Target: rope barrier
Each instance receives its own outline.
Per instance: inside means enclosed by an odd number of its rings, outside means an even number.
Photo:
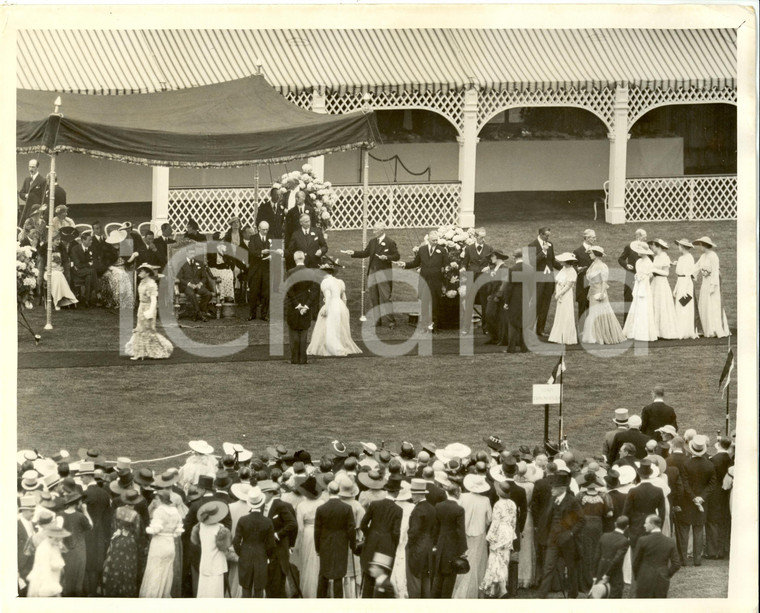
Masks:
[[[138,460],[130,462],[133,466],[135,464],[146,463],[153,463],[188,455],[194,452],[190,451],[186,451],[173,455],[159,458],[143,460]],[[118,461],[113,461],[107,460],[106,463],[111,464],[116,464]]]

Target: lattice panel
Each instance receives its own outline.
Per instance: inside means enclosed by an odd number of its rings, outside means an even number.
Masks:
[[[371,185],[369,189],[368,206],[368,223],[370,227],[379,220],[394,228],[432,227],[457,223],[459,219],[461,195],[461,183],[426,183],[415,184]],[[188,217],[194,218],[203,234],[226,230],[230,216],[238,214],[243,225],[254,224],[255,201],[253,188],[185,188],[170,190],[169,205],[169,220],[175,228],[183,229]],[[363,186],[333,186],[338,199],[333,208],[332,230],[362,229]],[[259,189],[259,203],[267,198],[269,186]]]
[[[629,111],[628,130],[640,118],[649,111],[658,107],[670,104],[728,103],[737,104],[737,90],[732,87],[704,89],[670,89],[666,90],[656,89],[643,89],[633,87],[629,89]]]
[[[737,188],[736,175],[718,175],[687,177],[636,179],[626,179],[625,200],[626,222],[636,221],[731,220],[737,219]]]
[[[299,93],[290,92],[285,97],[288,101],[302,108],[307,110],[311,110],[312,104],[312,92],[303,91]]]
[[[571,106],[585,109],[593,113],[600,118],[611,131],[614,123],[614,91],[606,88],[601,90],[593,89],[581,89],[539,90],[529,91],[525,90],[497,91],[493,90],[482,92],[479,98],[478,113],[478,132],[492,118],[498,113],[509,108],[540,106]]]

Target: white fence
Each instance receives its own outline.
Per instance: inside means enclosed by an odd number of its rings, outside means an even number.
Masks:
[[[625,192],[625,210],[627,222],[696,220],[735,220],[737,216],[737,175],[705,175],[696,176],[626,179]]]
[[[461,184],[457,182],[444,183],[427,183],[370,185],[368,197],[368,223],[370,228],[376,221],[383,221],[393,228],[433,227],[457,223],[459,219],[461,192]],[[228,219],[233,215],[239,216],[243,224],[254,224],[256,206],[254,188],[247,187],[231,188],[171,188],[169,196],[169,220],[175,228],[183,228],[188,218],[192,217],[198,223],[201,232],[224,231],[228,226]],[[362,228],[363,187],[355,185],[335,186],[338,201],[333,208],[332,230],[358,229]],[[259,203],[267,199],[269,186],[259,188]]]

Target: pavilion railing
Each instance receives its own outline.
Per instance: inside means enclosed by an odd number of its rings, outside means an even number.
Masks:
[[[631,222],[659,221],[704,220],[737,220],[737,175],[701,175],[695,176],[626,179],[625,192],[625,205],[626,221]]]
[[[370,185],[368,197],[368,227],[379,221],[383,221],[393,228],[410,228],[433,227],[457,223],[459,219],[461,194],[461,185],[458,181],[437,183],[403,183]],[[226,230],[231,215],[237,215],[243,224],[254,224],[255,208],[254,187],[194,187],[190,188],[171,188],[169,195],[169,221],[177,228],[183,228],[188,218],[193,218],[198,224],[201,232],[207,233]],[[332,185],[338,197],[333,209],[332,230],[362,229],[363,185]],[[267,199],[269,190],[268,186],[259,188],[259,203]]]

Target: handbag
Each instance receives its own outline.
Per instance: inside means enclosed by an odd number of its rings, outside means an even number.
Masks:
[[[466,574],[470,572],[470,566],[469,562],[466,557],[459,557],[451,561],[451,567],[455,574]]]
[[[679,299],[679,303],[683,306],[685,306],[691,301],[693,297],[690,295],[686,294]]]

